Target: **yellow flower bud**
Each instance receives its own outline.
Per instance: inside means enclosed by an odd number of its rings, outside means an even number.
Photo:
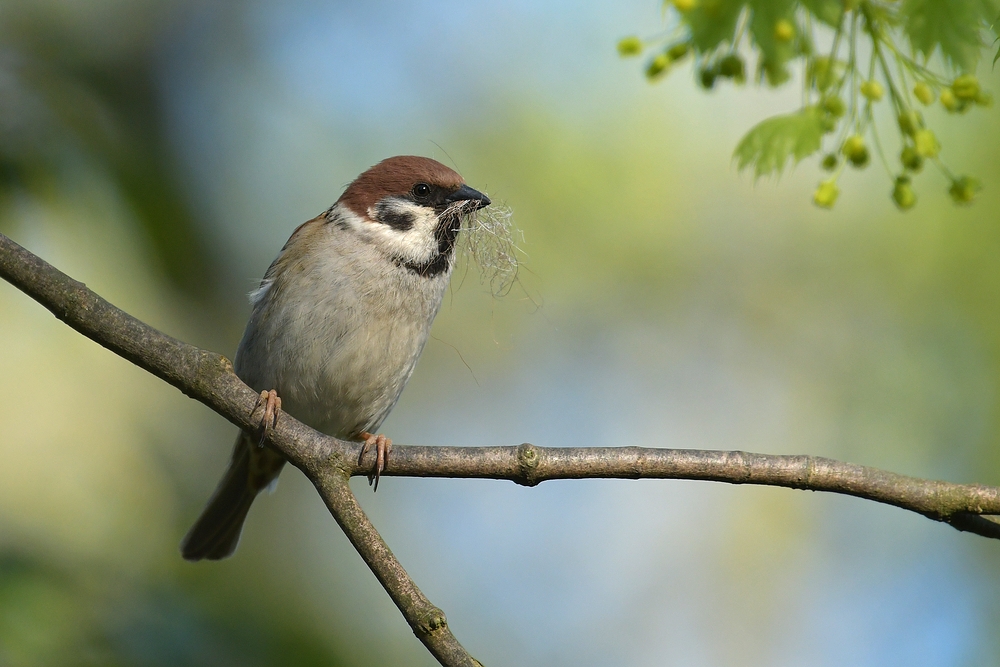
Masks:
[[[834,81],[834,72],[832,64],[829,58],[825,56],[821,56],[814,59],[810,64],[810,76],[812,83],[818,91],[823,91],[830,87]]]
[[[669,56],[665,53],[660,53],[648,64],[646,71],[646,75],[649,80],[655,80],[663,76],[667,71],[671,62]]]
[[[706,66],[699,71],[699,79],[701,86],[707,90],[713,89],[715,81],[718,75],[716,67]]]
[[[940,101],[947,111],[954,112],[958,110],[959,106],[959,102],[951,89],[943,89],[940,95]]]
[[[953,181],[949,189],[949,193],[955,203],[962,204],[966,204],[971,202],[981,187],[978,180],[967,176],[963,176]]]
[[[672,61],[676,61],[686,56],[690,52],[691,46],[690,42],[680,42],[670,47],[666,52]]]
[[[719,75],[728,78],[732,78],[738,82],[745,78],[745,67],[742,58],[736,54],[727,54],[719,63]]]
[[[934,100],[934,93],[928,84],[922,81],[916,83],[913,89],[914,96],[924,105],[930,105]]]
[[[878,82],[874,80],[864,81],[860,86],[860,93],[869,100],[875,102],[881,100],[884,94],[883,86]]]
[[[914,134],[914,146],[916,153],[922,157],[928,158],[932,158],[938,155],[940,148],[935,136],[931,130],[925,129],[921,129]]]
[[[904,211],[912,208],[916,201],[916,196],[911,186],[909,177],[905,176],[899,176],[896,180],[892,194],[892,197],[898,208]]]
[[[902,149],[900,156],[900,160],[905,169],[915,173],[921,171],[923,164],[923,157],[911,146],[907,146]]]
[[[795,37],[795,29],[792,23],[786,19],[781,19],[775,24],[774,31],[774,36],[777,41],[784,42],[789,42]]]
[[[921,115],[918,111],[912,110],[899,113],[898,122],[901,131],[908,135],[912,135],[923,126],[923,120]]]
[[[822,208],[828,209],[832,208],[839,194],[839,189],[834,180],[828,180],[820,183],[814,194],[813,198],[814,204]]]
[[[842,147],[841,151],[847,159],[854,166],[859,168],[865,166],[869,160],[869,152],[863,138],[859,135],[854,135],[846,139]]]
[[[974,100],[977,96],[980,90],[978,79],[973,75],[967,73],[956,78],[952,84],[951,89],[957,99],[962,100]]]
[[[617,49],[620,56],[625,57],[634,56],[640,54],[644,48],[642,42],[637,36],[632,36],[621,39],[618,43]]]
[[[836,96],[831,96],[823,99],[822,106],[825,111],[836,118],[839,118],[843,116],[846,110],[845,104],[841,98]]]

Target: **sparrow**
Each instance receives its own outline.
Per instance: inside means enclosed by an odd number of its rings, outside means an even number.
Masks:
[[[263,436],[240,431],[226,472],[201,515],[181,543],[182,556],[189,561],[224,559],[235,552],[249,508],[259,492],[275,483],[286,459],[263,445],[266,429],[273,426],[281,410],[327,435],[365,443],[361,455],[376,447],[376,461],[368,481],[377,483],[391,449],[391,440],[375,433],[397,401],[413,371],[439,309],[455,263],[455,245],[464,217],[491,203],[486,195],[468,186],[457,172],[434,160],[415,156],[398,156],[384,160],[358,176],[329,210],[297,227],[250,296],[252,311],[234,360],[235,374],[261,394],[257,408],[263,407]]]

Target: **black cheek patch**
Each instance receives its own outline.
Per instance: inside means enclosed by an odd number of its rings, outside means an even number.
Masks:
[[[376,221],[387,225],[395,229],[402,231],[406,231],[413,228],[415,221],[413,214],[410,212],[396,208],[389,202],[381,201],[375,207],[375,217]]]
[[[451,269],[456,241],[461,228],[462,219],[457,215],[450,215],[443,219],[439,218],[438,225],[435,234],[438,246],[438,253],[425,262],[410,262],[397,257],[392,257],[395,263],[423,277],[431,278]]]

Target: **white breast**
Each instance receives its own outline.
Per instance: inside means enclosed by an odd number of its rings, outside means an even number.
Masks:
[[[305,250],[292,257],[279,257],[256,296],[255,307],[236,356],[236,373],[256,390],[276,389],[287,412],[320,431],[342,438],[354,438],[363,431],[375,431],[397,401],[416,364],[445,291],[451,269],[428,279],[393,263],[371,245],[359,242],[351,230],[327,221],[311,232]],[[296,247],[290,242],[283,253],[296,252]]]

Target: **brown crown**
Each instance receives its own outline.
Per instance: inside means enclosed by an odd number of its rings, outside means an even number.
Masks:
[[[441,186],[451,190],[458,189],[465,181],[458,173],[433,159],[416,156],[397,156],[383,160],[360,175],[347,187],[337,203],[342,203],[357,215],[365,217],[369,208],[386,196],[399,196],[407,194],[418,183]]]

